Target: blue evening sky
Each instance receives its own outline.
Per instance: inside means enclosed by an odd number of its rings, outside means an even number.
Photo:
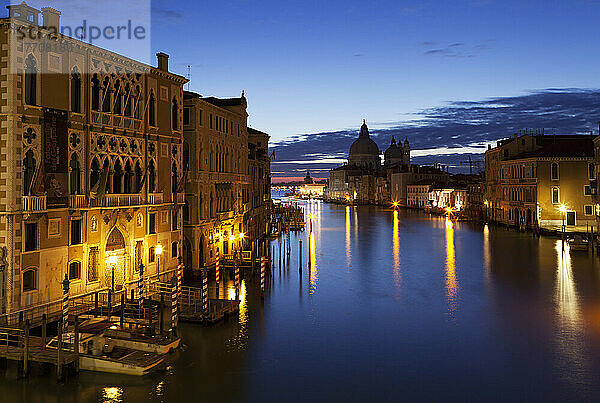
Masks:
[[[249,124],[271,134],[273,142],[291,135],[357,128],[364,116],[375,128],[410,119],[422,109],[443,105],[448,101],[485,99],[491,97],[520,95],[529,90],[552,88],[597,88],[600,53],[598,49],[600,2],[588,0],[552,1],[513,1],[487,0],[437,1],[187,1],[156,0],[152,4],[152,49],[171,54],[171,69],[185,76],[188,64],[192,66],[191,89],[205,95],[238,96],[243,88],[249,100]]]

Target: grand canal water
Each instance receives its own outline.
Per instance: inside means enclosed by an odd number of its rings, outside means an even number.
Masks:
[[[305,203],[307,212],[314,215],[310,266],[305,251],[304,266],[299,274],[298,242],[301,238],[308,252],[307,233],[292,236],[291,256],[280,264],[276,245],[275,267],[262,300],[257,276],[245,275],[240,315],[212,328],[181,325],[186,348],[174,356],[168,371],[141,379],[86,373],[59,386],[51,377],[33,377],[26,381],[0,380],[1,401],[148,401],[295,401],[512,400],[599,400],[600,394],[600,261],[587,252],[571,251],[554,238],[541,238],[501,228],[484,227],[465,223],[447,223],[444,219],[413,212],[367,207],[346,207],[313,201]]]

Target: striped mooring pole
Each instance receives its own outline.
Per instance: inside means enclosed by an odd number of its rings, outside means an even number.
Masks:
[[[62,315],[62,322],[63,328],[66,333],[68,325],[69,305],[70,284],[67,273],[65,277],[62,283],[63,288],[63,292]]]
[[[264,292],[265,280],[265,258],[263,255],[261,258],[261,291]]]
[[[139,268],[138,291],[138,295],[140,303],[142,302],[144,291],[144,265],[140,261]]]
[[[172,328],[176,328],[178,323],[178,305],[179,295],[181,290],[182,272],[182,261],[180,256],[179,261],[177,269],[176,283],[172,289],[171,304],[172,311],[171,312],[171,318]]]
[[[202,303],[204,312],[208,312],[208,278],[207,280],[208,274],[208,270],[203,270],[203,277],[202,282],[203,280],[202,287]]]
[[[216,283],[219,283],[220,281],[220,256],[219,251],[217,248],[216,255],[215,267],[216,273]]]

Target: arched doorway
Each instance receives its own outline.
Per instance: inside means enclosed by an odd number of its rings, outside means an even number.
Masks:
[[[532,223],[532,213],[531,209],[527,209],[526,214],[526,225],[528,228],[531,227]]]
[[[516,207],[514,210],[514,224],[516,227],[520,227],[520,216],[519,211]]]
[[[114,290],[117,291],[121,290],[124,286],[126,280],[127,262],[126,244],[123,235],[119,229],[115,227],[108,237],[105,249],[105,256],[104,285],[108,287],[112,287],[114,281]]]
[[[191,243],[187,237],[185,237],[184,240],[183,246],[184,268],[190,269],[193,268],[192,265],[193,260],[192,253]]]

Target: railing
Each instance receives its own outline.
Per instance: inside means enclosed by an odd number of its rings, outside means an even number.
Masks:
[[[23,347],[24,331],[20,329],[10,328],[0,328],[0,346],[4,346],[7,350],[9,346],[10,347]]]
[[[151,204],[162,204],[163,202],[163,194],[162,192],[160,193],[149,193],[148,196],[148,203]]]
[[[106,126],[111,126],[137,130],[141,129],[141,120],[134,117],[130,117],[97,111],[92,111],[92,123],[105,125]]]
[[[42,211],[46,210],[46,196],[22,196],[22,207],[23,211],[33,212],[34,211]]]
[[[217,215],[218,220],[225,220],[233,218],[234,214],[234,212],[232,211],[227,211],[225,212],[218,212]]]
[[[140,194],[108,194],[103,197],[99,199],[91,199],[90,205],[93,207],[110,207],[131,206],[142,205],[142,198]]]
[[[84,208],[86,207],[86,196],[84,195],[70,195],[69,198],[69,207],[73,209]]]

